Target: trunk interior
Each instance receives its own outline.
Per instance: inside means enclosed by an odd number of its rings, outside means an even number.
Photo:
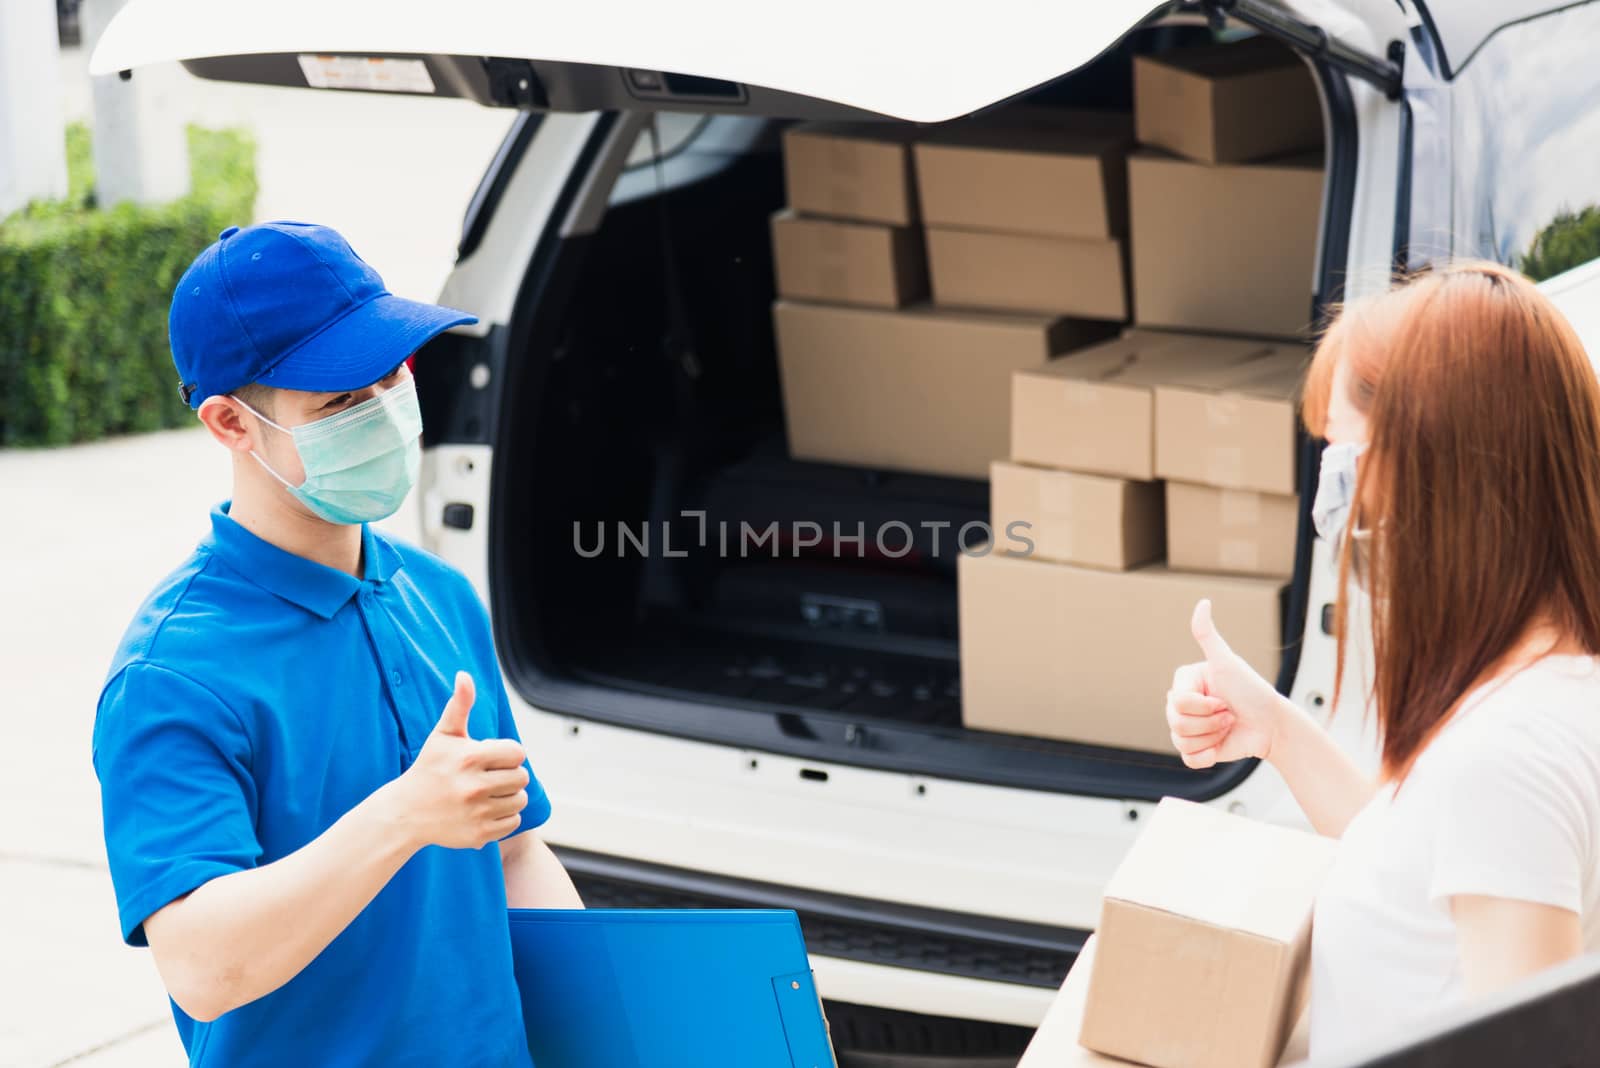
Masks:
[[[537,707],[664,732],[829,761],[1033,788],[1123,797],[1212,796],[1250,769],[1189,773],[1176,758],[965,729],[962,725],[955,564],[961,527],[990,518],[987,482],[804,462],[788,456],[772,316],[774,289],[769,218],[786,203],[777,119],[661,116],[645,134],[615,187],[596,234],[562,240],[547,261],[543,295],[517,349],[498,421],[492,568],[514,682]],[[1031,95],[1028,104],[1100,108],[1129,106],[1131,53],[1168,46],[1188,27],[1137,34],[1090,67]],[[1291,596],[1284,641],[1291,651],[1304,615],[1303,597]],[[897,522],[893,554],[877,551],[872,533]],[[1304,591],[1306,547],[1302,545],[1294,590]]]

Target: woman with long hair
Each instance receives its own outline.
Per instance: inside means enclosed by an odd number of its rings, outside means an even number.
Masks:
[[[1353,584],[1370,596],[1374,656],[1369,701],[1382,743],[1378,777],[1365,775],[1316,722],[1230,651],[1202,601],[1191,623],[1205,660],[1178,669],[1166,708],[1174,744],[1191,768],[1257,756],[1277,768],[1318,832],[1341,839],[1337,859],[1317,903],[1312,942],[1311,1037],[1314,1051],[1380,1032],[1600,946],[1600,512],[1600,382],[1569,322],[1529,280],[1497,264],[1468,262],[1424,273],[1385,293],[1353,302],[1336,319],[1315,352],[1303,396],[1303,420],[1327,445],[1313,516],[1338,555],[1338,672],[1343,677],[1347,607]]]

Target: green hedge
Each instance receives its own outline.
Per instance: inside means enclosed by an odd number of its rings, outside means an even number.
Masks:
[[[189,424],[193,417],[179,397],[165,329],[172,291],[183,270],[227,225],[249,225],[257,192],[254,142],[246,132],[188,129],[192,192],[178,201],[158,206],[123,203],[102,211],[94,204],[90,133],[78,123],[67,129],[69,193],[65,201],[37,202],[0,221],[0,445],[55,445]]]
[[[1600,206],[1590,205],[1578,211],[1564,210],[1558,213],[1554,220],[1535,235],[1527,251],[1517,264],[1521,271],[1538,282],[1600,258]]]

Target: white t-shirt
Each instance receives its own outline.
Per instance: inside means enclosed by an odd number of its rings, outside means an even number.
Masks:
[[[1348,825],[1316,907],[1312,948],[1311,1041],[1314,1056],[1387,1034],[1461,1000],[1465,993],[1449,899],[1456,895],[1482,895],[1549,904],[1580,913],[1586,950],[1600,949],[1600,664],[1588,656],[1555,656],[1474,692],[1417,760],[1399,792],[1385,785]]]

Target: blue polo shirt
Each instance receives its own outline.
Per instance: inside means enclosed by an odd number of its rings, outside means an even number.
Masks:
[[[142,923],[151,913],[215,877],[274,862],[316,838],[348,810],[411,765],[451,696],[455,671],[468,670],[478,690],[468,729],[473,738],[518,738],[482,603],[466,578],[436,557],[362,527],[364,581],[278,549],[231,520],[226,502],[213,511],[211,534],[143,603],[120,645],[100,699],[94,729],[94,764],[101,783],[106,845],[125,941],[145,945]],[[496,1066],[530,1065],[511,960],[500,849],[493,844],[479,851],[429,846],[414,855],[351,924],[298,975],[278,990],[206,1024],[172,1007],[191,1065]],[[543,824],[551,809],[539,781],[531,778],[519,832]]]

